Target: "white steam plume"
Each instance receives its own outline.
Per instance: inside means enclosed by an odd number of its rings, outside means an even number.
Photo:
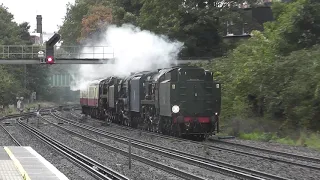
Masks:
[[[130,75],[131,72],[154,70],[160,68],[169,67],[173,64],[176,64],[176,58],[184,43],[178,42],[171,42],[164,36],[159,36],[149,31],[143,30],[132,25],[126,24],[119,27],[113,25],[109,26],[102,36],[101,40],[90,44],[95,48],[89,47],[82,49],[82,58],[115,58],[114,64],[110,63],[109,64],[81,65],[78,70],[76,80],[70,90],[78,90],[86,86],[86,84],[93,80],[105,78],[112,75],[121,76],[125,76]]]

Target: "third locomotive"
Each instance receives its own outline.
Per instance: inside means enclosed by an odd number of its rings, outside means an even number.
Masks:
[[[90,115],[91,117],[109,121],[131,127],[138,128],[173,136],[184,137],[195,136],[203,139],[219,131],[219,117],[221,106],[221,85],[213,80],[213,73],[202,68],[189,66],[177,66],[175,67],[167,68],[156,71],[147,71],[135,73],[125,78],[115,77],[110,77],[95,82],[88,85],[86,89],[80,91],[80,102],[83,114]]]

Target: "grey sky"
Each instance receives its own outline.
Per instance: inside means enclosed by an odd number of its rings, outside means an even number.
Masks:
[[[61,25],[64,17],[66,13],[66,4],[69,2],[74,3],[76,0],[0,0],[0,4],[2,4],[8,8],[8,11],[14,15],[14,20],[18,23],[24,22],[29,22],[31,26],[30,30],[33,31],[36,27],[36,15],[42,15],[43,21],[43,32],[51,33],[58,30],[58,25]]]

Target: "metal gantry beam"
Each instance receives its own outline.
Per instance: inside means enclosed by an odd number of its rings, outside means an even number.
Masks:
[[[114,64],[114,60],[112,59],[56,59],[55,62],[55,64]],[[0,59],[0,64],[40,64],[39,61],[40,60],[22,59]],[[177,63],[178,65],[191,63],[208,62],[210,61],[208,60],[199,60],[195,59],[193,60],[177,60]],[[175,65],[175,63],[172,63],[172,65]]]
[[[115,64],[114,52],[113,48],[106,46],[55,46],[54,54],[55,58],[55,64]],[[0,45],[0,64],[39,64],[43,63],[43,57],[46,52],[45,51],[45,46],[37,45]],[[199,62],[205,62],[210,59],[187,59],[182,60],[177,60],[178,64],[183,64]],[[43,52],[44,54],[40,54],[39,52]]]

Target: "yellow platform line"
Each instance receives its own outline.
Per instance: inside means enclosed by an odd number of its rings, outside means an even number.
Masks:
[[[4,147],[5,150],[11,159],[14,163],[16,167],[22,176],[24,180],[31,180],[27,173],[24,169],[20,163],[18,159],[16,159],[16,158],[8,147]]]

